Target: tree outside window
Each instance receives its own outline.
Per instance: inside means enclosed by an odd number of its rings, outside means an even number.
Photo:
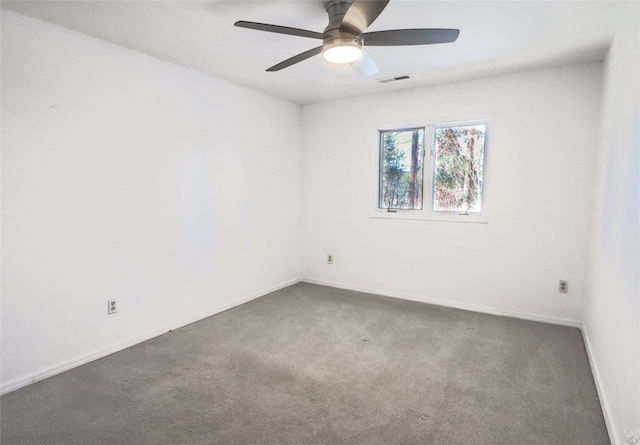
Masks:
[[[485,143],[485,124],[476,124],[474,125],[435,127],[435,151],[433,190],[433,211],[481,212],[482,207],[482,190]]]
[[[386,211],[407,210],[423,210],[423,193],[430,197],[430,204],[425,212],[437,213],[444,218],[447,213],[455,216],[482,215],[484,160],[487,121],[469,121],[464,123],[448,124],[438,124],[428,127],[432,131],[428,153],[431,155],[431,168],[424,171],[425,139],[425,127],[409,128],[379,131],[379,173],[378,208]]]
[[[381,158],[380,165],[379,197],[378,208],[391,210],[398,209],[409,209],[418,210],[423,208],[423,186],[424,128],[407,129],[386,131],[380,131],[380,154]]]

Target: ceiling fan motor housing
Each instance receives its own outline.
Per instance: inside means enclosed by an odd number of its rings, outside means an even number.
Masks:
[[[349,8],[352,2],[346,2],[343,0],[329,0],[325,5],[325,9],[329,17],[329,23],[324,31],[326,33],[331,30],[339,29],[342,22],[345,14]]]
[[[348,33],[342,32],[338,30],[335,30],[325,34],[323,41],[323,50],[326,51],[331,48],[338,47],[350,46],[362,49],[363,43],[362,37],[352,35]]]
[[[323,52],[335,47],[351,46],[361,49],[363,45],[363,40],[360,31],[354,29],[354,33],[343,31],[339,29],[343,21],[343,17],[351,4],[351,2],[342,0],[330,0],[325,5],[326,10],[329,17],[329,25],[324,29],[323,48]]]

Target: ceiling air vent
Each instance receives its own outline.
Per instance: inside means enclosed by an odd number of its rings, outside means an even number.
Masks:
[[[392,77],[388,78],[378,79],[376,80],[380,83],[386,83],[399,81],[409,79],[413,78],[412,77],[411,75],[401,75],[399,76]]]

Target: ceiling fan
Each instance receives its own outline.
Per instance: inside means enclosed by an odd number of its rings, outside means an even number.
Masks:
[[[364,32],[376,19],[388,4],[390,0],[330,0],[324,5],[329,17],[329,23],[323,33],[276,25],[244,21],[237,21],[234,26],[269,32],[318,39],[323,41],[322,45],[292,57],[267,69],[268,72],[278,71],[321,53],[327,61],[339,64],[351,63],[354,68],[363,75],[368,76],[378,72],[378,68],[374,60],[363,50],[363,46],[397,46],[433,44],[454,42],[459,34],[459,29],[406,29]]]

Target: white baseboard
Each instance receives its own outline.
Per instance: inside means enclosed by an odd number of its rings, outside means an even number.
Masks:
[[[508,311],[501,311],[483,306],[431,298],[415,294],[385,291],[377,289],[307,278],[303,278],[301,281],[314,284],[397,298],[454,308],[495,315],[511,317],[560,325],[579,328],[582,334],[589,362],[603,414],[609,437],[612,445],[623,445],[623,439],[619,437],[612,418],[609,404],[600,377],[599,369],[596,362],[588,335],[587,329],[582,322],[574,320]]]
[[[313,284],[379,295],[432,304],[440,306],[448,307],[494,315],[510,317],[572,327],[581,329],[582,325],[580,321],[561,318],[515,312],[511,311],[502,311],[492,308],[484,306],[433,298],[418,294],[388,291],[360,286],[357,286],[309,278],[303,278],[301,281]]]
[[[611,414],[609,403],[601,381],[599,370],[592,348],[591,343],[589,339],[587,326],[583,325],[581,330],[590,365],[601,407],[602,407],[603,415],[608,432],[611,444],[614,445],[623,445],[623,440],[617,435],[617,429],[614,424]]]
[[[220,305],[204,313],[197,314],[154,331],[88,355],[77,358],[0,386],[0,394],[5,394],[36,382],[107,356],[156,337],[241,305],[270,293],[287,287],[302,281],[308,283],[414,301],[477,312],[523,319],[580,328],[582,333],[589,361],[610,439],[612,445],[623,444],[622,440],[618,436],[611,417],[608,402],[600,379],[600,375],[588,335],[586,327],[579,321],[507,311],[501,311],[484,306],[431,298],[416,294],[386,291],[365,287],[308,278],[299,277],[271,287],[260,292],[233,300]]]
[[[273,292],[295,284],[301,281],[303,277],[300,277],[284,282],[254,294],[238,298],[215,307],[204,313],[196,314],[178,322],[172,323],[162,328],[107,348],[66,362],[32,374],[0,386],[0,395],[5,394],[39,381],[112,354],[164,334],[233,308]]]

